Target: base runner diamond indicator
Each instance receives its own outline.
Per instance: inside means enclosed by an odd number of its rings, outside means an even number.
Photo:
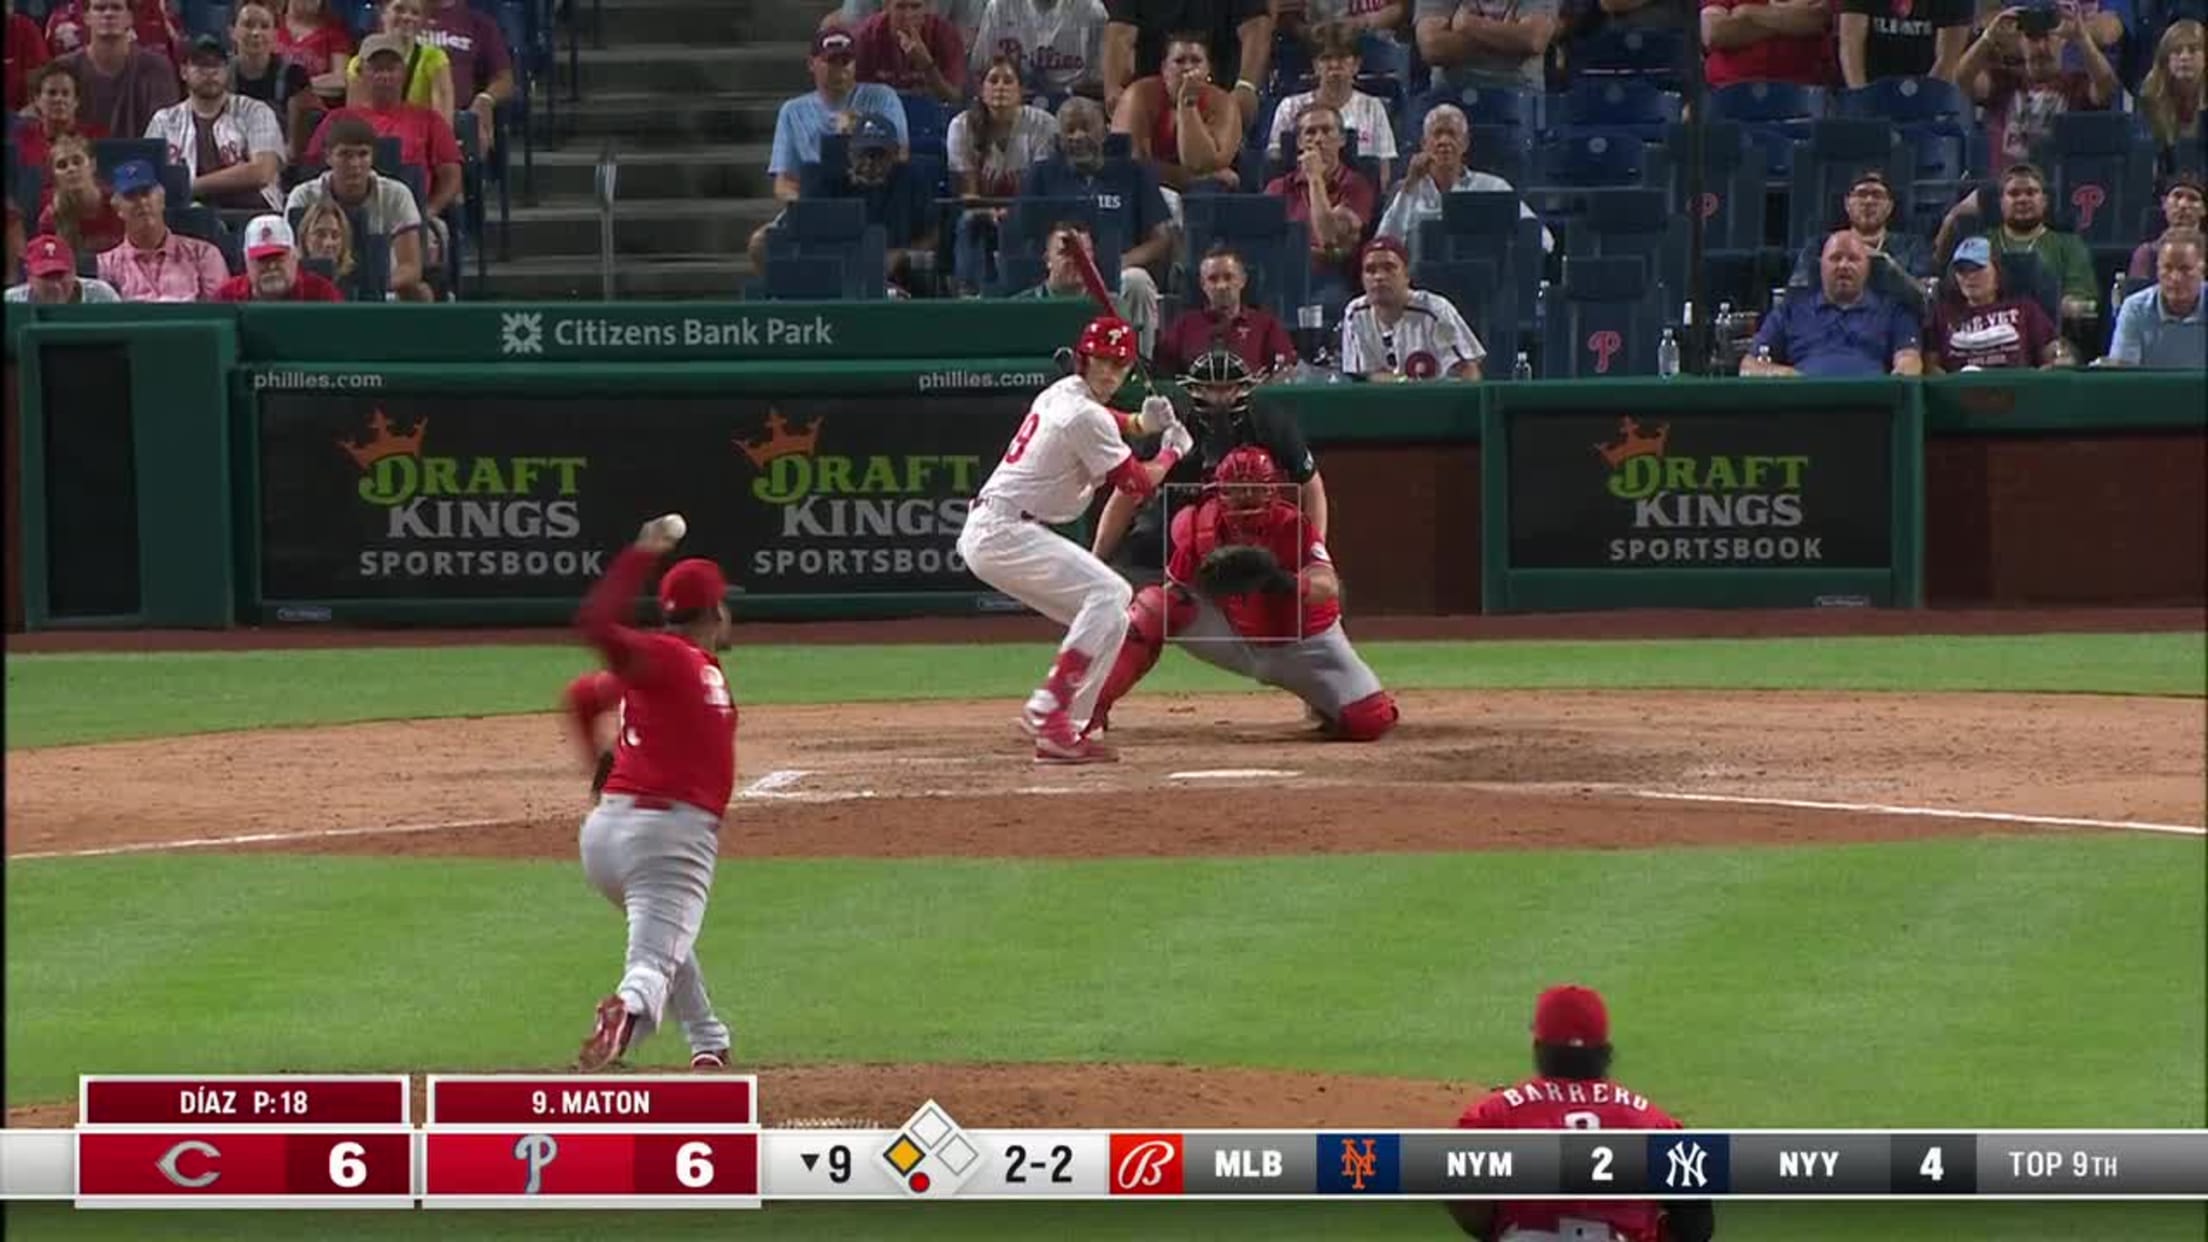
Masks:
[[[915,1197],[947,1197],[957,1192],[972,1171],[979,1167],[978,1150],[948,1113],[931,1099],[914,1112],[878,1155],[897,1174],[901,1185]]]

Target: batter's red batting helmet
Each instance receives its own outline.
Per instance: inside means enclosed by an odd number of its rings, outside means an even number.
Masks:
[[[687,558],[673,565],[661,579],[658,594],[662,611],[668,613],[710,609],[724,599],[727,589],[725,577],[716,562],[706,558]]]
[[[1105,315],[1093,319],[1083,331],[1074,349],[1078,355],[1122,362],[1134,360],[1137,352],[1137,338],[1132,326],[1117,316]]]

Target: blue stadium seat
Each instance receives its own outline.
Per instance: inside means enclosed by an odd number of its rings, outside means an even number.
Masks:
[[[1766,179],[1782,183],[1791,173],[1795,143],[1808,138],[1813,122],[1824,114],[1825,106],[1822,90],[1786,83],[1751,82],[1734,84],[1709,92],[1709,119],[1734,121],[1742,124],[1766,156]]]
[[[1249,300],[1291,323],[1308,292],[1310,269],[1308,228],[1303,223],[1287,220],[1284,200],[1263,194],[1208,194],[1186,196],[1183,201],[1184,222],[1189,241],[1183,279],[1193,286],[1193,266],[1216,241],[1232,244],[1242,255],[1250,275]]]
[[[1703,127],[1703,182],[1700,206],[1689,204],[1686,165],[1689,139],[1686,125],[1674,126],[1667,138],[1669,146],[1680,155],[1670,175],[1672,208],[1690,218],[1697,209],[1703,220],[1704,286],[1714,300],[1730,300],[1744,305],[1759,286],[1758,274],[1764,264],[1776,266],[1787,261],[1783,251],[1765,245],[1768,205],[1762,159],[1742,125],[1732,122],[1710,122]]]
[[[1489,260],[1442,260],[1422,259],[1412,273],[1413,286],[1448,298],[1491,356],[1483,364],[1484,374],[1495,375],[1516,351],[1519,331],[1511,285],[1500,277],[1495,263]]]
[[[2052,131],[2043,158],[2050,180],[2051,210],[2065,215],[2087,245],[2098,248],[2129,247],[2137,242],[2132,230],[2154,198],[2153,151],[2131,116],[2118,112],[2066,112],[2053,118]]]
[[[1862,88],[1839,92],[1834,98],[1836,115],[1843,119],[1882,120],[1894,125],[1917,155],[1911,179],[1924,184],[1924,191],[1937,195],[1951,190],[1967,176],[1974,105],[1957,85],[1942,79],[1930,77],[1904,77],[1874,80]]]
[[[1626,77],[1587,78],[1575,81],[1561,99],[1547,108],[1553,134],[1568,134],[1590,130],[1629,133],[1648,141],[1659,141],[1668,125],[1680,119],[1680,99],[1645,80]]]
[[[1585,131],[1544,143],[1539,150],[1534,180],[1543,187],[1629,187],[1643,184],[1647,144],[1635,134]]]
[[[945,105],[932,96],[915,93],[899,93],[905,111],[910,153],[914,155],[929,154],[940,158],[947,157],[947,131],[953,114]]]
[[[1691,225],[1687,217],[1671,210],[1668,194],[1660,189],[1619,191],[1592,199],[1586,212],[1571,222],[1564,231],[1567,258],[1613,256],[1637,259],[1647,267],[1659,302],[1668,311],[1686,287]]]
[[[1489,302],[1498,322],[1515,322],[1523,327],[1532,317],[1543,264],[1539,221],[1525,219],[1518,195],[1499,193],[1452,193],[1442,196],[1442,217],[1421,224],[1420,251],[1422,261],[1450,262],[1483,261],[1492,264],[1499,287]]]
[[[234,275],[244,272],[244,260],[235,235],[223,225],[219,215],[213,208],[189,204],[179,205],[177,200],[172,200],[166,212],[166,221],[171,230],[179,234],[214,244],[221,252],[229,272]]]
[[[169,163],[167,143],[160,139],[128,138],[108,138],[96,140],[92,145],[96,174],[103,184],[111,180],[115,168],[133,160],[143,160],[152,165],[158,174]]]
[[[847,262],[844,258],[821,255],[787,255],[767,257],[762,292],[768,300],[805,300],[834,301],[842,298],[847,284]]]
[[[780,229],[794,242],[801,245],[850,242],[855,243],[867,226],[864,203],[854,199],[829,198],[811,199],[801,198],[787,204],[782,212]]]
[[[1536,93],[1500,88],[1476,88],[1459,91],[1437,90],[1416,96],[1398,115],[1398,147],[1406,152],[1418,149],[1425,114],[1443,103],[1453,104],[1463,110],[1470,125],[1505,127],[1531,134],[1541,128],[1542,96]]]
[[[1558,379],[1654,375],[1655,358],[1661,327],[1661,314],[1645,264],[1631,257],[1567,257],[1563,269],[1564,280],[1547,312],[1539,375]]]
[[[1511,127],[1474,125],[1469,127],[1467,167],[1501,177],[1517,188],[1528,183],[1533,145],[1530,135]]]
[[[1575,78],[1594,76],[1633,76],[1643,78],[1665,90],[1679,90],[1688,46],[1684,31],[1676,28],[1624,26],[1606,21],[1592,32],[1570,41],[1565,56]]]

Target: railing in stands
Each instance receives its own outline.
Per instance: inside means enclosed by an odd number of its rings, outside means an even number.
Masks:
[[[616,299],[614,256],[615,244],[614,212],[617,187],[618,162],[613,142],[609,138],[602,146],[595,170],[595,184],[600,226],[601,297],[608,302]]]

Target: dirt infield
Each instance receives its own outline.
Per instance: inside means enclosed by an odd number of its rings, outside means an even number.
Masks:
[[[1113,713],[1123,764],[1070,770],[1033,767],[1013,729],[1011,702],[744,708],[739,738],[740,792],[723,832],[722,857],[1139,857],[1795,844],[2117,828],[1879,813],[1871,804],[2197,826],[2208,816],[2202,758],[2208,737],[2199,700],[2090,696],[1619,692],[1411,692],[1398,734],[1367,747],[1313,742],[1294,702],[1278,695],[1135,696]],[[6,756],[8,856],[180,850],[573,859],[586,777],[554,716],[372,724],[17,751]],[[1133,1065],[835,1066],[764,1068],[762,1094],[772,1123],[826,1118],[893,1125],[915,1101],[933,1096],[969,1125],[1335,1126],[1414,1117],[1444,1125],[1476,1085],[1231,1069]],[[46,1103],[10,1109],[9,1125],[68,1124],[74,1105]],[[1664,800],[1662,794],[1863,804],[1839,808]]]

